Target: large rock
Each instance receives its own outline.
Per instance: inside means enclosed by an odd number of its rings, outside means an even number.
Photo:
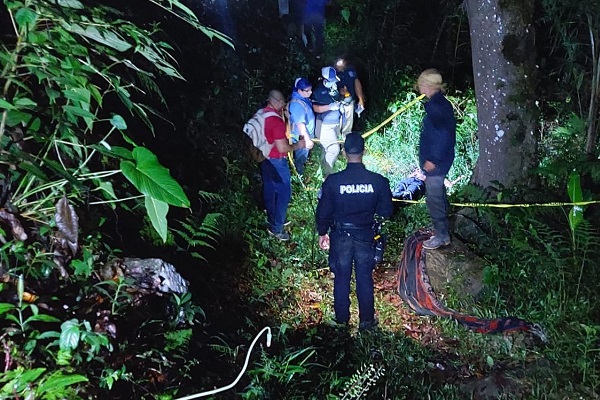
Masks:
[[[430,283],[437,294],[447,294],[449,286],[456,293],[461,300],[473,300],[473,298],[477,298],[484,288],[483,279],[483,270],[486,262],[474,254],[458,239],[454,238],[450,246],[434,250],[425,250],[426,262],[426,268]]]
[[[160,259],[154,258],[145,259],[133,258],[125,258],[110,266],[110,268],[103,272],[109,276],[104,276],[104,279],[113,279],[113,277],[118,275],[132,278],[139,289],[150,292],[175,293],[180,294],[188,292],[188,283],[176,270],[174,266]]]
[[[486,231],[490,229],[489,226],[481,226],[482,222],[482,218],[479,217],[476,210],[472,208],[464,208],[452,215],[450,219],[452,226],[453,235],[458,238],[464,243],[476,246],[481,252],[486,253],[488,249],[493,249],[492,243],[490,238]]]

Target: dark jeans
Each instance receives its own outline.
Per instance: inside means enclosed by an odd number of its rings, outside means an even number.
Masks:
[[[267,215],[269,224],[269,229],[276,234],[282,232],[286,217],[287,210],[291,197],[291,177],[287,158],[280,159],[267,159],[261,163],[261,172],[263,180],[263,193],[264,205],[267,211]]]
[[[330,233],[330,241],[329,262],[331,271],[335,274],[334,283],[334,308],[337,322],[342,323],[348,322],[350,318],[350,288],[353,263],[356,277],[356,291],[359,307],[359,322],[370,322],[374,320],[374,286],[372,273],[375,267],[373,243],[372,239],[373,235],[371,231],[362,236],[371,237],[370,241],[353,239],[353,237],[342,231],[337,230]]]
[[[302,149],[295,150],[294,153],[294,163],[296,170],[299,175],[303,175],[305,169],[305,165],[308,159],[309,153],[309,149],[305,148],[300,148]]]
[[[436,236],[443,240],[449,239],[449,225],[447,213],[448,211],[448,202],[446,196],[446,189],[444,185],[445,176],[432,176],[428,175],[425,181],[426,193],[426,202],[433,224]]]

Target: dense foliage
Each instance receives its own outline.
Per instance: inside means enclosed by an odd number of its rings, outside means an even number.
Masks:
[[[451,307],[484,317],[515,315],[540,323],[551,341],[543,345],[524,335],[485,336],[467,331],[454,322],[415,316],[397,299],[394,270],[406,236],[429,222],[423,203],[400,207],[385,228],[390,238],[385,261],[376,272],[376,305],[382,329],[372,332],[340,331],[328,324],[332,315],[332,286],[325,254],[317,248],[313,217],[320,182],[319,149],[314,150],[302,181],[295,176],[290,212],[292,241],[284,245],[267,235],[256,166],[248,157],[240,128],[273,87],[288,93],[296,75],[316,78],[322,65],[345,53],[351,57],[367,90],[367,109],[357,124],[366,131],[416,98],[412,85],[421,68],[434,66],[443,71],[458,120],[457,160],[449,176],[459,182],[451,189],[451,201],[480,201],[483,193],[467,184],[477,155],[476,108],[471,82],[467,19],[463,11],[448,1],[337,0],[327,9],[326,56],[318,61],[305,52],[298,37],[289,37],[273,3],[260,1],[204,2],[154,1],[104,2],[5,0],[2,14],[0,129],[2,193],[0,197],[0,320],[3,357],[0,398],[174,398],[230,385],[250,357],[245,375],[220,398],[342,398],[593,398],[598,396],[598,306],[594,300],[599,263],[598,205],[583,206],[494,208],[454,206],[451,211],[472,221],[477,240],[463,240],[468,251],[484,260],[484,294],[475,301],[443,287],[443,300]],[[582,158],[589,135],[589,97],[592,93],[596,50],[590,52],[587,28],[597,26],[596,9],[562,7],[562,2],[544,1],[538,4],[540,30],[556,40],[540,54],[543,86],[539,188],[516,187],[500,192],[494,202],[517,198],[579,202],[597,198],[597,159]],[[417,138],[424,109],[417,103],[367,139],[366,165],[397,182],[415,167]],[[161,257],[175,265],[189,282],[190,293],[150,293],[119,271],[119,260],[127,256]],[[561,66],[566,53],[579,77],[574,93]],[[271,326],[272,344],[268,349],[262,335],[264,326]]]

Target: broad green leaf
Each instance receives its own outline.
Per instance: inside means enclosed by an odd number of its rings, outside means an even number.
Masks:
[[[30,113],[20,111],[16,109],[12,109],[7,111],[6,125],[10,127],[14,127],[20,125],[27,125],[32,117]]]
[[[83,382],[87,382],[88,378],[82,375],[77,374],[69,375],[65,375],[60,371],[56,371],[49,376],[45,378],[43,383],[36,388],[36,394],[39,396],[46,392],[53,392],[57,391],[61,388],[73,385],[77,383]]]
[[[580,177],[578,171],[572,171],[569,177],[568,190],[569,197],[571,202],[575,203],[583,201],[583,196],[580,181]],[[574,231],[577,227],[583,220],[583,215],[586,207],[577,206],[573,206],[569,213],[569,225],[571,230]]]
[[[124,119],[120,115],[116,114],[114,114],[110,120],[111,125],[118,129],[123,130],[127,129],[127,125]]]
[[[582,193],[580,182],[580,174],[576,171],[572,171],[569,177],[568,188],[568,192],[571,202],[581,202],[583,198]]]
[[[24,26],[33,24],[37,19],[37,14],[32,10],[28,8],[21,8],[16,12],[15,16],[15,20],[19,26],[19,28],[23,28]]]
[[[62,108],[63,108],[65,112],[84,118],[93,119],[95,118],[94,114],[82,108],[77,106],[67,105],[63,105]]]
[[[91,271],[89,266],[87,262],[80,260],[73,260],[71,263],[75,275],[87,278],[91,275]]]
[[[154,228],[157,232],[163,241],[163,242],[167,242],[167,221],[166,216],[168,212],[169,206],[167,203],[155,199],[147,195],[145,198],[145,205],[147,213]]]
[[[77,0],[58,0],[58,4],[63,7],[67,7],[75,9],[84,9],[84,5],[79,1]]]
[[[46,43],[49,39],[48,34],[44,33],[36,32],[29,32],[28,39],[30,43],[37,45],[42,45]]]
[[[45,331],[47,332],[43,332],[36,338],[39,340],[53,338],[59,338],[60,336],[61,335],[57,332],[55,331]]]
[[[130,94],[126,89],[121,87],[116,83],[115,84],[116,88],[116,92],[121,101],[129,111],[132,111],[133,105],[132,101],[130,99]]]
[[[11,110],[15,110],[16,108],[14,105],[5,100],[1,98],[0,99],[0,109]]]
[[[569,225],[571,230],[574,231],[577,227],[583,220],[584,211],[584,207],[578,206],[574,206],[569,213]]]
[[[119,51],[124,52],[134,47],[129,43],[124,40],[119,36],[112,31],[108,30],[103,33],[104,41],[103,43],[110,47],[114,48],[114,49]]]
[[[88,87],[92,97],[93,97],[101,108],[102,105],[102,95],[99,90],[98,87],[90,83]]]
[[[17,106],[27,108],[29,108],[37,106],[37,103],[34,101],[28,98],[19,98],[14,101],[14,105]]]
[[[36,368],[34,369],[29,369],[24,371],[23,373],[19,374],[18,379],[13,380],[13,388],[14,392],[18,393],[26,389],[29,384],[37,380],[46,370],[46,368]]]
[[[135,162],[123,161],[120,163],[121,170],[127,179],[143,194],[172,205],[186,208],[190,206],[188,199],[180,185],[171,176],[168,169],[162,166],[155,155],[147,149],[143,147],[136,147],[132,152]]]
[[[0,315],[2,315],[9,311],[10,311],[16,308],[16,306],[12,304],[6,303],[0,303]]]
[[[80,334],[79,321],[76,319],[72,319],[66,321],[61,324],[60,347],[63,350],[72,350],[77,349],[80,338],[81,332]]]
[[[98,186],[109,200],[113,200],[117,199],[117,196],[116,196],[111,182],[105,181],[100,181],[98,185]]]
[[[347,9],[342,9],[340,13],[342,17],[342,18],[346,23],[350,23],[350,11]]]
[[[22,321],[16,316],[12,314],[6,314],[4,318],[7,320],[11,321],[19,325],[20,325]]]
[[[127,160],[133,160],[133,157],[131,151],[123,147],[119,146],[110,146],[110,150],[104,146],[100,144],[95,144],[90,146],[93,149],[103,154],[108,156],[115,157]]]
[[[80,25],[63,23],[64,28],[69,31],[83,36],[96,41],[102,44],[112,48],[120,52],[124,52],[132,48],[132,45],[125,41],[113,32],[109,30],[102,29],[102,32],[95,26],[87,26],[84,30]]]
[[[40,118],[35,118],[31,124],[29,126],[29,132],[37,132],[39,131],[41,126],[41,122]]]
[[[167,62],[164,57],[151,47],[147,46],[137,46],[136,52],[140,54],[144,57],[150,62],[157,68],[169,76],[180,79],[184,80],[183,76],[179,72],[176,68]]]
[[[130,137],[123,133],[122,132],[122,136],[125,141],[130,144],[135,148],[137,147],[137,145]]]
[[[28,318],[27,322],[39,321],[37,322],[52,322],[56,323],[61,321],[59,319],[53,316],[45,314],[36,314],[38,315],[33,315]]]
[[[91,95],[90,91],[85,88],[73,88],[66,90],[62,90],[63,94],[66,98],[74,101],[83,103],[88,104],[90,103]]]

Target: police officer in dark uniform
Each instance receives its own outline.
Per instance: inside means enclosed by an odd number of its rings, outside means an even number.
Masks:
[[[334,275],[334,308],[337,323],[347,324],[350,318],[350,287],[353,263],[356,276],[356,290],[359,306],[359,329],[373,329],[377,324],[374,311],[374,290],[372,273],[375,267],[374,252],[374,233],[373,229],[375,214],[388,219],[393,214],[392,196],[388,179],[376,173],[367,170],[362,162],[365,141],[359,132],[353,132],[347,135],[344,145],[348,165],[345,170],[328,176],[322,186],[321,194],[316,211],[316,220],[319,237],[319,246],[324,250],[329,250],[329,266]]]

